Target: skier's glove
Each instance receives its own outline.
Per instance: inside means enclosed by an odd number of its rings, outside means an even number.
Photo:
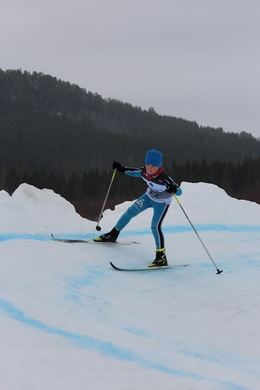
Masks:
[[[112,166],[113,170],[116,169],[120,172],[123,173],[126,171],[126,168],[122,166],[119,162],[115,161],[114,160]]]
[[[171,182],[168,186],[168,188],[166,190],[167,192],[177,194],[175,195],[180,196],[182,193],[182,191],[180,187],[172,183]]]
[[[175,195],[178,196],[182,195],[182,190],[179,186],[176,190]]]

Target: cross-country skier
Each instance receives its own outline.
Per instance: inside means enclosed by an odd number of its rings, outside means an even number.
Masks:
[[[99,242],[115,242],[117,239],[121,231],[130,221],[134,217],[148,208],[153,208],[153,216],[151,224],[151,229],[155,240],[156,248],[156,256],[154,261],[148,267],[163,266],[168,266],[165,250],[164,237],[161,228],[163,220],[168,210],[174,193],[178,196],[181,195],[182,191],[180,187],[174,182],[172,178],[168,176],[163,167],[163,155],[159,150],[151,149],[145,154],[145,167],[139,168],[130,168],[122,166],[119,162],[114,161],[112,167],[122,173],[129,176],[136,177],[141,177],[146,183],[148,187],[146,192],[137,199],[120,218],[114,227],[111,231],[93,240]]]

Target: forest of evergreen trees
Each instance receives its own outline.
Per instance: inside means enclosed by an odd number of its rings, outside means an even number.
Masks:
[[[220,128],[201,127],[196,123],[173,117],[159,115],[152,109],[146,110],[112,99],[105,100],[100,96],[42,73],[32,73],[15,70],[4,71],[0,69],[0,188],[12,193],[20,183],[26,182],[41,188],[50,188],[72,202],[81,214],[95,219],[110,179],[112,161],[116,159],[129,166],[142,166],[144,153],[148,148],[155,147],[163,151],[167,165],[167,171],[180,183],[184,181],[203,181],[217,184],[233,196],[260,202],[259,170],[260,166],[260,141],[245,132],[238,134],[225,132]],[[110,197],[110,206],[121,201],[135,198],[144,188],[140,181],[118,175]]]

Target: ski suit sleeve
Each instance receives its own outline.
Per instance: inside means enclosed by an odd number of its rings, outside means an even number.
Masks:
[[[142,173],[141,169],[137,168],[132,168],[126,167],[124,173],[125,174],[132,177],[141,177],[142,175]]]

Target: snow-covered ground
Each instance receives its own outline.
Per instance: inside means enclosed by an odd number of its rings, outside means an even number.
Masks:
[[[5,191],[0,191],[0,390],[125,390],[154,389],[209,390],[219,389],[242,390],[260,390],[260,261],[260,206],[255,203],[233,199],[216,186],[203,183],[192,184],[182,183],[183,195],[180,200],[218,266],[224,273],[218,276],[214,267],[178,205],[173,202],[164,223],[168,259],[171,264],[190,263],[189,267],[138,273],[125,273],[114,271],[109,265],[110,260],[121,266],[144,266],[154,258],[154,242],[149,228],[151,211],[146,211],[130,223],[120,238],[123,242],[133,240],[140,242],[132,245],[94,244],[68,244],[51,241],[50,232],[60,237],[91,238],[95,236],[95,223],[84,219],[75,213],[73,206],[51,190],[40,190],[25,184],[21,185],[11,198]],[[125,201],[113,211],[107,210],[101,223],[103,233],[110,228],[130,203]]]

